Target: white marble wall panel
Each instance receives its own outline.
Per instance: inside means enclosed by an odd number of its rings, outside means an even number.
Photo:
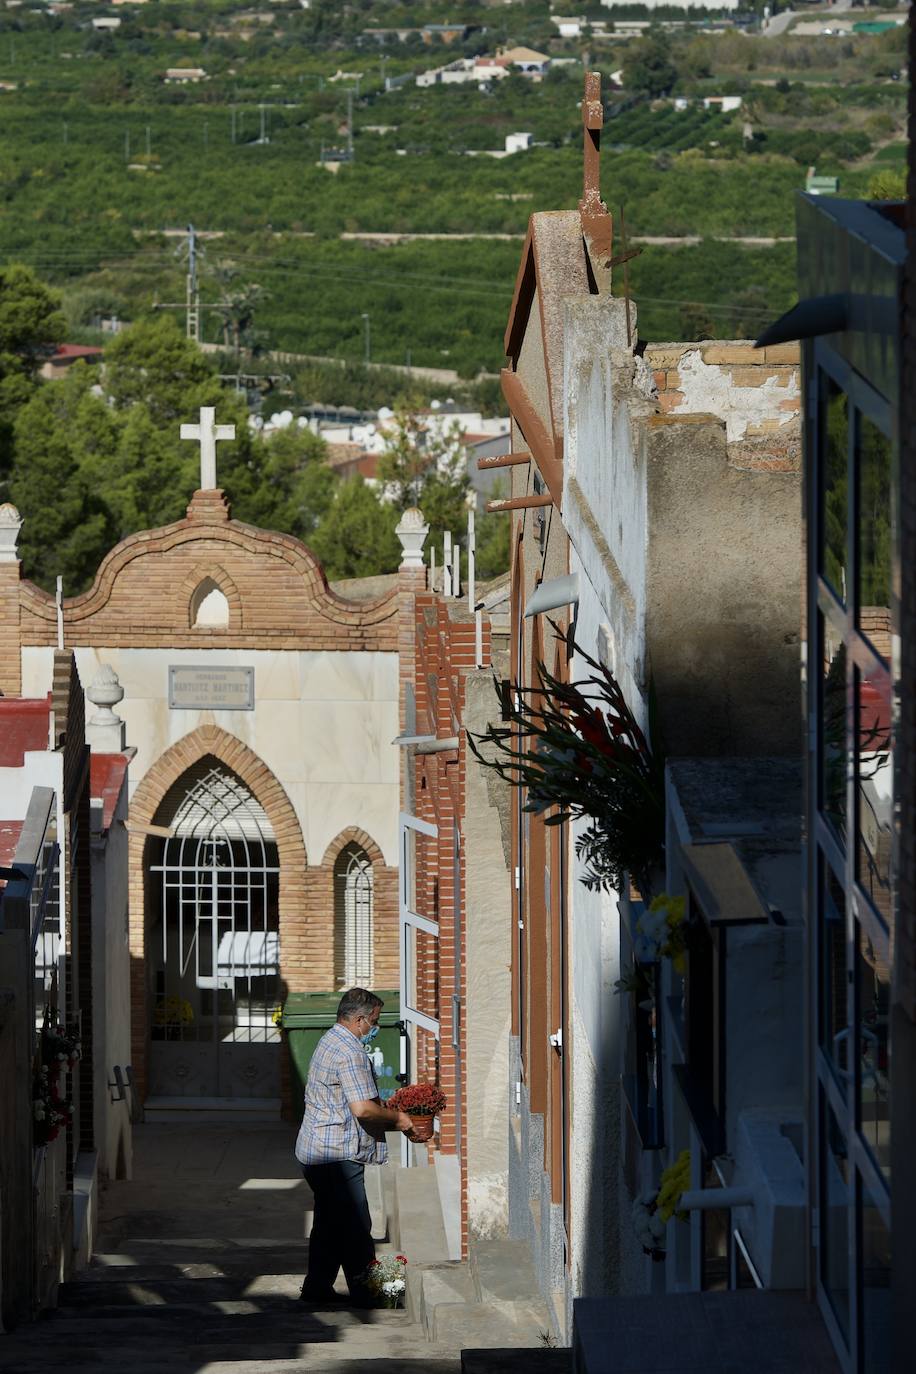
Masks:
[[[164,750],[204,723],[214,724],[239,738],[262,759],[282,783],[299,818],[310,862],[318,863],[331,840],[347,826],[360,827],[375,839],[389,864],[396,865],[399,770],[398,748],[391,743],[398,732],[398,661],[395,653],[314,652],[219,649],[165,650],[102,648],[75,650],[83,686],[89,686],[101,663],[111,663],[126,693],[117,711],[126,722],[126,740],[139,751],[130,771],[132,792]],[[255,709],[250,711],[170,709],[168,703],[168,668],[182,665],[253,667],[255,674]],[[27,647],[22,653],[23,695],[42,696],[50,690],[53,650]]]

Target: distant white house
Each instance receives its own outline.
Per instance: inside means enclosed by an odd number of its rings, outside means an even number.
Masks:
[[[714,110],[723,113],[731,112],[741,108],[743,101],[741,96],[734,95],[726,96],[712,96],[703,98],[702,105],[707,110]]]
[[[196,83],[207,79],[207,73],[203,68],[179,67],[166,69],[163,79],[166,83],[181,84]]]
[[[506,68],[512,68],[523,75],[531,77],[540,77],[546,74],[550,67],[551,59],[548,55],[526,47],[516,47],[498,51],[494,60],[496,65]]]
[[[96,16],[91,19],[92,27],[97,31],[112,31],[120,28],[122,21],[120,17],[106,16]]]
[[[551,22],[558,28],[560,37],[569,38],[577,38],[581,36],[582,30],[588,21],[585,17],[559,16],[551,15]]]
[[[533,141],[533,134],[530,132],[515,132],[506,136],[505,143],[505,150],[507,154],[511,154],[528,150],[532,147]]]
[[[685,10],[689,8],[705,9],[715,11],[733,11],[739,9],[739,0],[638,0],[646,9],[651,10],[658,8],[676,8]],[[611,9],[632,3],[632,0],[601,0],[602,6]]]
[[[482,85],[492,80],[499,80],[508,75],[508,68],[497,63],[495,58],[484,56],[474,58],[459,58],[441,67],[428,70],[415,77],[416,87],[425,88],[440,84],[473,84]]]

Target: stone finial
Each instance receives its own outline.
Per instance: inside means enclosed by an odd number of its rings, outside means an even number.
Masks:
[[[423,546],[430,529],[420,509],[413,507],[405,510],[395,530],[402,547],[403,554],[401,568],[424,568]]]
[[[123,752],[125,745],[125,724],[112,708],[122,700],[125,693],[113,668],[108,664],[101,664],[86,694],[90,702],[99,709],[86,723],[86,741],[93,753],[114,753]]]
[[[0,563],[18,562],[17,547],[19,534],[23,521],[16,507],[10,503],[0,504]]]

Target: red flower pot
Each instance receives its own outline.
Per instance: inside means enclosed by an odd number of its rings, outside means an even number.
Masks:
[[[412,1117],[413,1126],[408,1138],[413,1142],[418,1143],[430,1140],[433,1133],[434,1117],[430,1115],[417,1115]]]

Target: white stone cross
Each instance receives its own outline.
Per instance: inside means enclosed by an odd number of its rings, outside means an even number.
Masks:
[[[182,423],[180,429],[180,439],[199,441],[201,461],[201,490],[216,490],[216,445],[218,441],[235,439],[235,425],[214,424],[215,407],[200,407],[200,423]]]

